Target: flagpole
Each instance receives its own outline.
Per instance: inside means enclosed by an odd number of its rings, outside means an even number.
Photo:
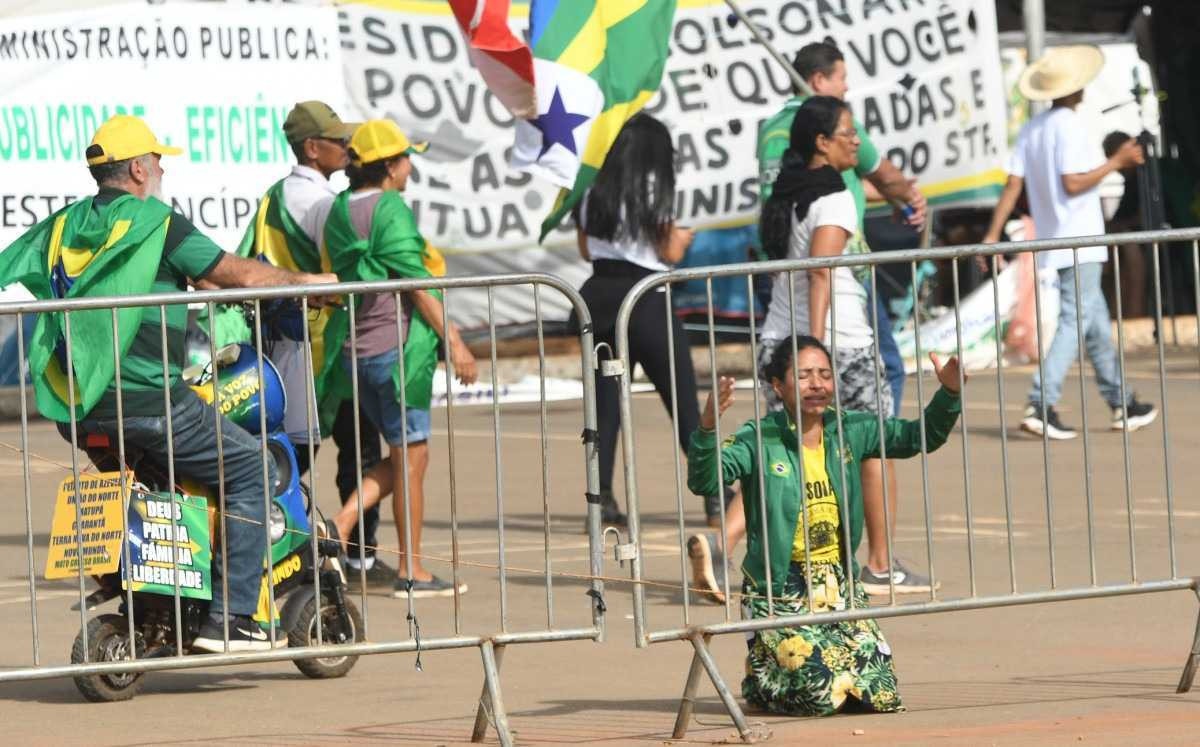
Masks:
[[[785,69],[796,89],[805,96],[814,96],[813,90],[794,68],[782,55],[765,37],[757,27],[734,0],[724,0],[741,23],[745,24],[755,38],[768,52],[775,61]]]

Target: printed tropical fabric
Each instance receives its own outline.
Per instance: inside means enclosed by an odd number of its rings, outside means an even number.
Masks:
[[[749,653],[742,688],[743,697],[752,705],[769,712],[806,716],[827,716],[845,709],[873,712],[903,712],[890,648],[874,619],[759,631],[748,641]],[[846,609],[847,587],[843,565],[830,563],[812,563],[812,612]],[[810,611],[802,563],[792,563],[783,596],[774,598],[775,615],[801,615]],[[743,604],[743,614],[755,618],[769,616],[766,596],[751,594]],[[855,583],[855,607],[868,607],[867,594]]]

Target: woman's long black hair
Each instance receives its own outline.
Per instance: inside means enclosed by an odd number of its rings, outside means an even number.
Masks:
[[[669,131],[663,123],[648,114],[639,113],[625,123],[608,154],[590,190],[584,222],[587,234],[608,241],[620,238],[649,243],[657,247],[666,240],[674,217],[675,174],[674,167],[674,147]],[[579,207],[575,208],[574,218],[579,225]]]
[[[805,200],[803,191],[787,190],[786,185],[800,180],[816,152],[817,136],[833,137],[842,113],[849,108],[844,101],[828,96],[816,96],[806,100],[799,108],[791,125],[789,147],[783,156],[780,173],[771,196],[762,209],[760,219],[760,236],[764,250],[771,259],[781,259],[787,256],[793,214],[802,220],[814,198]]]

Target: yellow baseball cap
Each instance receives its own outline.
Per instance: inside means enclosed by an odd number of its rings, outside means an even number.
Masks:
[[[136,116],[119,114],[111,117],[98,128],[85,152],[88,165],[95,165],[120,161],[152,153],[162,155],[179,155],[183,153],[183,149],[161,143],[142,119]]]
[[[350,141],[350,158],[352,163],[357,166],[415,152],[423,152],[428,148],[428,143],[412,143],[395,122],[384,119],[366,121],[356,129]]]

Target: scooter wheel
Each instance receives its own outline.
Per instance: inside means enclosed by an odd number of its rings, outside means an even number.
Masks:
[[[86,640],[82,631],[75,639],[71,654],[71,662],[75,664],[130,660],[129,622],[125,615],[105,614],[89,620],[86,629]],[[78,689],[89,702],[112,702],[132,699],[142,688],[144,673],[133,672],[84,675],[73,678]],[[138,659],[144,654],[145,648],[141,635],[135,631]]]
[[[295,648],[342,644],[363,641],[363,621],[360,613],[350,599],[346,598],[347,619],[344,626],[339,620],[336,607],[332,599],[325,597],[320,609],[321,621],[321,638],[317,637],[317,600],[315,596],[307,602],[299,615],[295,627],[289,632],[289,646]],[[294,664],[305,676],[317,679],[338,678],[346,675],[356,664],[358,656],[343,656],[295,660]]]

